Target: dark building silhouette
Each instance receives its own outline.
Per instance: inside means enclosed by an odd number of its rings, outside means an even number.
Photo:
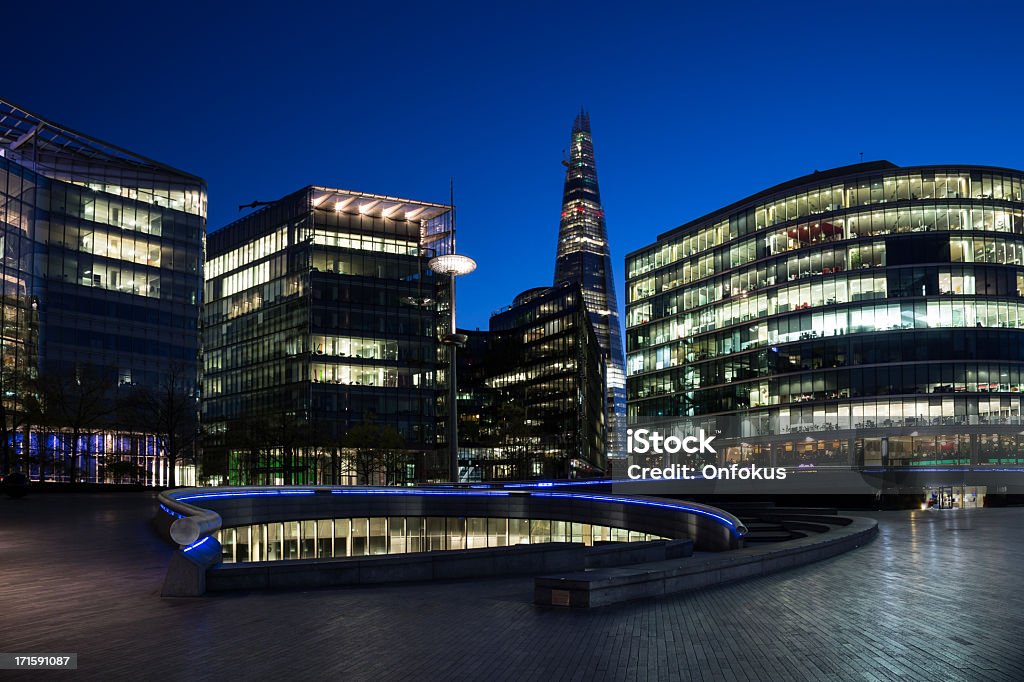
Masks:
[[[531,289],[516,297],[514,304],[491,315],[489,331],[466,331],[469,341],[459,354],[460,463],[462,480],[485,480],[545,478],[575,478],[601,475],[606,467],[606,452],[604,356],[583,301],[583,293],[578,283],[566,283],[555,287]]]

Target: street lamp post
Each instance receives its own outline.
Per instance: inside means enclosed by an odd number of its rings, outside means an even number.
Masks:
[[[457,347],[464,345],[468,338],[467,335],[458,333],[456,325],[456,277],[468,274],[474,271],[478,265],[472,258],[452,253],[438,256],[431,259],[428,264],[435,273],[448,275],[450,279],[450,331],[442,337],[441,341],[449,347],[448,427],[449,461],[449,477],[452,482],[459,482],[458,460],[457,392]]]

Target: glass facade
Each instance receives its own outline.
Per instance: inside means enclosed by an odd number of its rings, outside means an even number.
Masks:
[[[626,412],[625,379],[619,315],[603,208],[601,203],[589,115],[581,111],[573,124],[570,155],[566,172],[554,279],[555,284],[576,283],[581,286],[585,306],[601,347],[606,356],[607,398],[607,452],[609,456],[621,456],[625,452],[622,426]]]
[[[421,552],[492,548],[553,542],[581,543],[588,547],[605,542],[635,542],[670,539],[651,534],[606,526],[553,520],[482,517],[409,517],[364,517],[273,522],[221,529],[213,535],[221,543],[223,563],[372,556]]]
[[[0,344],[4,388],[4,471],[17,459],[29,467],[31,477],[38,480],[136,481],[151,485],[167,484],[168,472],[160,434],[146,434],[110,410],[84,424],[54,423],[46,429],[30,424],[30,402],[53,415],[53,391],[48,402],[40,399],[41,385],[63,383],[87,369],[104,388],[103,400],[112,404],[135,388],[157,389],[172,372],[190,392],[198,385],[199,315],[205,238],[206,184],[201,179],[71,131],[0,100],[0,276],[3,280]]]
[[[530,290],[518,296],[514,305],[491,316],[489,332],[466,332],[470,342],[459,354],[460,479],[467,480],[488,480],[544,478],[572,478],[599,475],[605,468],[605,386],[603,353],[583,301],[583,291],[577,283],[550,288]]]
[[[426,264],[450,233],[450,206],[309,186],[211,234],[204,307],[204,421],[215,439],[206,456],[211,468],[239,484],[379,482],[380,467],[359,466],[346,438],[355,426],[372,425],[392,431],[403,443],[390,445],[388,482],[405,482],[426,477],[427,455],[438,447],[438,403],[445,372],[439,356],[439,308],[446,305],[446,289]]]
[[[1018,463],[1024,357],[1024,173],[989,167],[901,167],[878,162],[826,171],[780,185],[660,236],[656,243],[627,256],[627,385],[630,423],[669,417],[699,417],[742,424],[743,433],[718,455],[726,461],[802,466],[907,466]]]

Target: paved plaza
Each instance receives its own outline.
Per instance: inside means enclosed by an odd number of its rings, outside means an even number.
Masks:
[[[0,652],[78,653],[78,671],[0,672],[0,679],[266,679],[581,680],[610,679],[781,680],[1024,680],[1024,599],[1020,588],[1024,551],[1024,508],[957,512],[863,512],[880,520],[880,536],[872,544],[828,561],[763,578],[692,594],[583,611],[556,610],[532,605],[532,579],[522,578],[295,592],[230,594],[194,599],[162,600],[158,594],[171,551],[148,526],[154,502],[152,494],[34,495],[23,500],[0,499]]]

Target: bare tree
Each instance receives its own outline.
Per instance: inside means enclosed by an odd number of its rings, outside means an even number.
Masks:
[[[168,487],[176,487],[176,468],[179,462],[193,457],[199,441],[200,434],[196,385],[191,370],[183,364],[175,364],[168,368],[155,386],[138,387],[131,393],[124,408],[130,416],[129,420],[135,428],[145,433],[152,433],[162,439],[168,466]]]
[[[12,465],[21,460],[28,461],[30,457],[29,446],[30,442],[28,426],[39,410],[36,379],[34,374],[17,365],[9,366],[5,364],[0,370],[0,468],[0,474],[6,475],[10,473]],[[18,448],[16,443],[19,432],[24,432],[23,447]]]
[[[530,429],[526,417],[526,411],[521,407],[512,403],[505,403],[498,410],[497,441],[498,446],[503,450],[505,457],[512,471],[512,477],[517,480],[526,480],[532,476],[532,462],[531,451],[532,441]]]
[[[92,365],[79,365],[69,372],[47,370],[39,375],[39,392],[41,397],[40,424],[48,427],[60,443],[65,465],[72,483],[77,482],[80,471],[89,467],[79,467],[79,457],[86,459],[94,455],[86,449],[82,452],[80,445],[82,438],[92,436],[111,426],[118,411],[113,394],[115,383],[113,375]]]
[[[257,485],[261,483],[260,472],[266,472],[266,467],[262,463],[263,456],[268,447],[264,421],[252,418],[243,418],[229,422],[224,437],[224,448],[223,475],[229,476],[231,467],[231,452],[235,452],[237,457],[237,473],[240,485]]]
[[[351,428],[343,440],[343,445],[347,451],[350,468],[356,476],[357,484],[372,484],[382,479],[389,485],[404,482],[405,464],[408,460],[405,441],[393,427],[385,425],[378,425],[371,422],[365,422]]]

